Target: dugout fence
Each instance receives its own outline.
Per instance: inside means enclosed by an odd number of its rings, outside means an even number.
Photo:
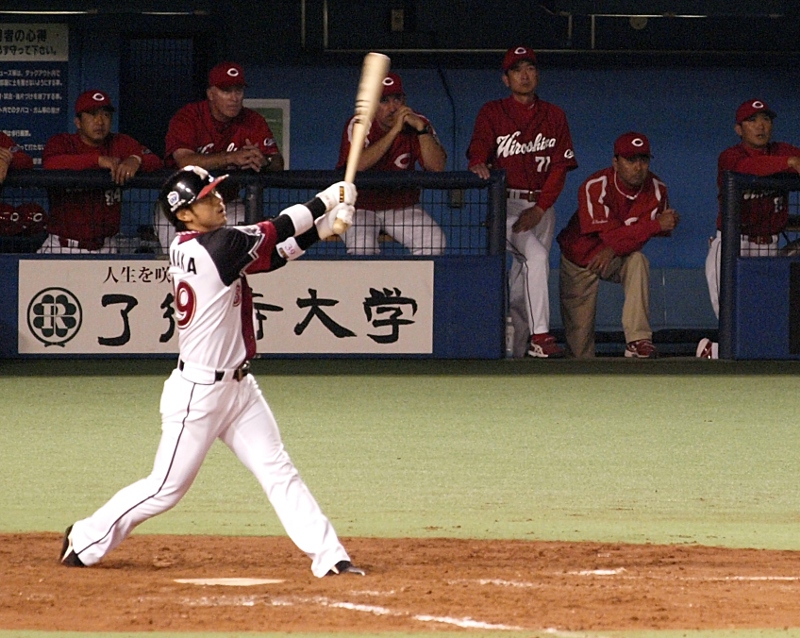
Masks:
[[[722,195],[722,233],[720,267],[719,355],[721,359],[800,359],[800,176],[784,175],[763,177],[725,172]],[[766,252],[746,257],[741,255],[741,202],[747,198],[772,198],[778,201],[785,200],[788,206],[788,224],[780,234],[777,255]]]
[[[506,299],[505,174],[497,171],[486,181],[469,172],[360,175],[355,180],[360,191],[420,189],[420,203],[446,236],[446,248],[438,255],[412,255],[390,235],[380,238],[380,255],[351,255],[340,239],[318,242],[298,264],[264,278],[251,278],[260,352],[265,356],[421,357],[438,358],[503,358]],[[175,356],[177,345],[164,233],[168,225],[156,208],[157,195],[170,170],[139,175],[122,189],[111,183],[107,171],[30,171],[19,171],[8,177],[0,196],[4,212],[39,209],[45,222],[27,228],[8,218],[0,236],[0,350],[0,357]],[[45,239],[50,192],[98,188],[107,197],[118,197],[122,208],[122,229],[114,246],[117,254],[36,254]],[[287,206],[312,199],[317,192],[343,177],[339,171],[289,171],[264,175],[231,173],[229,219],[240,212],[242,224],[275,217]]]
[[[0,253],[35,253],[46,235],[46,224],[49,207],[48,191],[97,189],[118,200],[122,207],[121,231],[114,245],[118,254],[163,254],[168,246],[169,224],[156,207],[157,192],[172,171],[165,170],[137,176],[121,189],[109,180],[107,171],[53,171],[31,170],[11,173],[3,186],[0,200],[6,207],[5,218],[0,221]],[[441,229],[447,240],[441,256],[500,255],[505,251],[505,177],[502,171],[495,172],[489,180],[482,180],[472,173],[466,171],[444,173],[360,174],[355,181],[360,191],[398,191],[419,190],[419,204]],[[286,171],[281,173],[245,174],[232,173],[225,183],[225,196],[229,206],[229,222],[252,223],[277,216],[281,210],[292,204],[310,200],[314,194],[343,177],[340,171]],[[309,252],[309,256],[335,259],[360,255],[348,255],[343,241],[318,242]],[[381,235],[380,257],[396,258],[409,256],[410,252],[391,236]],[[24,225],[25,209],[32,204],[42,209],[44,220],[33,227]],[[9,206],[19,210],[16,220],[9,219]]]

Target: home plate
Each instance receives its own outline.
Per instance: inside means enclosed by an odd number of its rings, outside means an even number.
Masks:
[[[285,582],[284,579],[250,578],[188,578],[186,579],[175,579],[176,583],[216,586],[227,586],[242,587],[259,585],[278,584]]]

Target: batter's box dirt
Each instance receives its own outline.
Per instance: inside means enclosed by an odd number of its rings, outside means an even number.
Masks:
[[[800,552],[714,548],[691,545],[671,546],[552,542],[344,538],[355,563],[367,569],[367,577],[348,575],[315,579],[310,572],[310,562],[285,538],[134,535],[95,568],[63,568],[56,560],[62,540],[58,534],[0,534],[0,627],[7,629],[94,631],[345,631],[352,633],[382,630],[423,631],[473,628],[530,631],[549,629],[569,631],[643,629],[778,628],[800,627]],[[176,581],[187,579],[224,579],[210,586]]]

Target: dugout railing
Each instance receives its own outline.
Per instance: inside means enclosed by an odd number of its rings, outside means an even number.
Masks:
[[[296,266],[251,279],[260,352],[265,356],[425,357],[436,358],[500,358],[504,356],[506,175],[497,171],[486,181],[469,172],[420,173],[357,175],[358,190],[420,188],[420,204],[443,230],[448,245],[440,255],[413,255],[390,236],[380,237],[380,256],[349,255],[344,242],[336,238],[316,243]],[[3,237],[0,253],[0,357],[173,356],[177,349],[166,246],[159,236],[168,226],[156,206],[158,192],[172,170],[140,175],[120,190],[109,180],[108,171],[46,171],[37,169],[10,174],[0,194],[5,209],[37,206],[46,216],[52,189],[99,189],[122,202],[122,223],[116,254],[36,254],[46,236],[38,225],[33,233],[20,232]],[[287,171],[265,175],[232,173],[229,217],[238,206],[244,224],[275,217],[287,206],[312,199],[315,194],[344,176],[339,171]]]
[[[786,175],[760,177],[730,172],[723,175],[722,204],[722,233],[720,267],[719,313],[719,359],[800,359],[800,175]],[[778,255],[741,256],[741,203],[743,199],[756,197],[787,198],[789,218],[786,228],[780,233]]]
[[[447,240],[442,256],[471,255],[499,255],[505,251],[505,173],[496,171],[489,180],[482,180],[472,173],[464,171],[440,173],[415,172],[406,174],[362,173],[356,177],[358,189],[389,190],[420,189],[420,205],[439,225]],[[122,224],[116,247],[119,254],[165,253],[168,223],[156,208],[158,190],[172,171],[164,170],[137,176],[121,189],[111,182],[106,171],[44,171],[35,169],[10,173],[0,192],[0,201],[15,208],[30,203],[38,204],[46,214],[49,210],[48,189],[96,189],[118,193],[122,207]],[[279,173],[256,174],[232,172],[228,180],[232,206],[240,208],[239,223],[252,223],[277,216],[281,210],[292,204],[308,201],[314,194],[342,177],[340,171],[286,171]],[[33,229],[6,223],[0,230],[0,253],[35,253],[45,236],[41,224]],[[325,241],[311,248],[308,256],[330,258],[349,257],[342,241]],[[381,240],[381,257],[407,257],[410,253],[390,236],[382,235]]]

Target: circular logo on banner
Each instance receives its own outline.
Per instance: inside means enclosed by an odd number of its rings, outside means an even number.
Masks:
[[[38,292],[31,300],[28,306],[27,313],[28,328],[35,338],[47,346],[63,346],[79,333],[82,323],[82,309],[79,301],[71,292],[63,288],[51,287]]]

